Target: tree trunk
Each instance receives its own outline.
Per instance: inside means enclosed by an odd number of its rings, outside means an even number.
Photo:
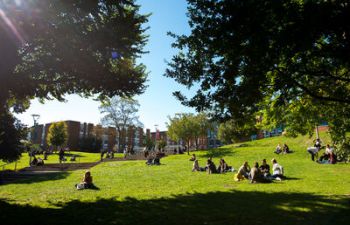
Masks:
[[[188,140],[187,143],[187,151],[188,155],[190,155],[189,151],[190,145],[190,140]]]

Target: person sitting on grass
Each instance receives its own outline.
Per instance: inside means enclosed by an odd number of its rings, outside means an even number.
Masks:
[[[237,174],[235,174],[235,180],[238,181],[246,179],[249,179],[250,167],[248,164],[247,160],[239,169]]]
[[[90,171],[86,171],[83,178],[82,182],[80,184],[76,184],[75,186],[78,190],[85,189],[93,188],[93,181]]]
[[[44,160],[39,157],[38,157],[36,166],[44,166]]]
[[[321,162],[325,160],[329,160],[330,156],[333,151],[333,147],[332,149],[328,143],[326,146],[326,147],[325,151],[321,157],[319,159],[320,163]]]
[[[155,155],[153,162],[153,165],[160,165],[160,161],[161,155],[158,151]]]
[[[199,171],[197,172],[205,171],[205,168],[199,166],[199,163],[197,159],[196,159],[193,164],[192,172],[194,172]]]
[[[224,159],[220,159],[219,165],[217,171],[218,169],[218,173],[223,173],[227,172],[232,171],[232,167],[227,164]]]
[[[283,151],[282,150],[280,144],[278,144],[274,153],[279,154]]]
[[[282,166],[278,164],[276,159],[272,159],[271,162],[272,160],[273,165],[272,169],[273,173],[271,177],[274,179],[279,180],[279,181],[285,178],[284,174],[284,170]]]
[[[195,161],[196,159],[196,155],[194,153],[191,158],[190,157],[189,161]]]
[[[147,155],[147,159],[146,164],[149,165],[153,165],[153,161],[155,157],[154,157],[153,153],[151,153]]]
[[[255,163],[251,170],[250,171],[250,183],[256,183],[261,182],[262,178],[262,175],[259,169],[259,165],[258,162],[255,162]]]
[[[327,144],[326,147],[325,151],[321,157],[320,158],[318,162],[324,164],[335,164],[336,162],[336,154],[335,156],[332,146],[331,148],[329,144]]]
[[[217,170],[215,165],[211,159],[209,158],[207,161],[207,166],[206,166],[208,173],[208,174],[217,173]]]
[[[33,159],[30,163],[30,166],[37,166],[38,160],[35,155],[33,155]]]
[[[284,144],[283,147],[283,153],[286,154],[290,153],[290,150],[288,146],[286,145],[288,144]]]
[[[261,173],[262,173],[265,178],[269,177],[271,175],[270,172],[270,166],[266,163],[266,159],[263,159],[262,163],[259,168]]]

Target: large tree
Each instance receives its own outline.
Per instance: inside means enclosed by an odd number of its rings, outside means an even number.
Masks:
[[[189,20],[192,31],[190,35],[183,35],[179,36],[172,34],[178,40],[172,45],[181,51],[174,56],[165,74],[190,87],[199,82],[201,88],[193,98],[189,99],[177,92],[176,94],[183,103],[195,107],[199,110],[209,108],[229,117],[236,115],[244,116],[248,113],[256,111],[256,103],[260,102],[265,95],[272,92],[285,100],[296,98],[302,95],[307,95],[320,100],[350,103],[349,91],[350,27],[348,22],[350,18],[350,4],[343,1],[300,1],[292,0],[270,1],[248,0],[243,1],[211,0],[198,1],[194,0],[188,0]]]
[[[249,139],[252,134],[256,134],[257,131],[256,126],[256,121],[253,117],[251,120],[245,120],[244,122],[236,121],[233,119],[231,119],[220,124],[218,130],[218,136],[219,140],[226,144],[229,144]]]
[[[78,93],[84,96],[96,95],[100,98],[117,95],[122,96],[130,96],[142,93],[145,88],[144,84],[146,77],[144,65],[136,63],[136,58],[142,54],[147,37],[144,33],[145,29],[144,24],[147,20],[147,15],[141,15],[138,11],[139,7],[131,0],[49,0],[45,1],[37,0],[18,1],[6,0],[0,0],[0,114],[7,114],[11,108],[16,112],[22,112],[28,107],[30,98],[53,99],[64,100],[64,94]],[[6,131],[0,129],[0,133]],[[0,159],[3,157],[0,151]]]
[[[188,0],[188,13],[191,30],[190,35],[180,35],[170,34],[177,39],[172,46],[179,49],[179,53],[173,57],[165,74],[188,87],[199,84],[200,88],[196,94],[190,98],[178,92],[174,94],[186,105],[194,107],[199,111],[209,109],[220,119],[251,120],[256,112],[266,107],[285,107],[304,99],[320,106],[324,104],[336,104],[337,108],[348,107],[350,103],[350,35],[350,4],[346,1],[306,0],[288,0],[270,1],[248,0],[241,1],[221,0]],[[343,119],[346,109],[335,111]],[[303,120],[296,120],[301,125]]]
[[[206,114],[202,113],[196,115],[189,113],[181,113],[173,117],[169,117],[168,130],[168,134],[170,138],[176,141],[183,140],[187,148],[187,152],[189,155],[189,150],[191,141],[195,142],[196,149],[198,149],[198,142],[199,138],[207,137],[208,130],[212,129],[213,127],[208,118]]]
[[[101,113],[105,115],[101,118],[101,123],[106,126],[111,126],[116,128],[118,132],[117,137],[118,135],[118,151],[122,151],[126,144],[121,141],[124,140],[127,134],[127,130],[134,126],[140,127],[144,125],[139,121],[139,117],[137,114],[140,105],[137,100],[131,98],[117,97],[113,97],[102,101],[102,102],[99,108]]]

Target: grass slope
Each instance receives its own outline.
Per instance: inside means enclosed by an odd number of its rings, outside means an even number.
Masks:
[[[69,151],[71,152],[64,154],[67,159],[67,163],[91,162],[95,162],[100,160],[100,154],[98,153],[89,153],[85,152]],[[23,153],[22,156],[17,162],[17,170],[24,168],[29,166],[29,157],[27,153]],[[45,164],[59,163],[59,158],[58,154],[55,153],[48,156],[48,160],[45,160]],[[8,164],[4,162],[0,161],[0,166],[3,165],[0,169],[9,170],[15,170],[15,165],[16,163],[14,162]],[[69,160],[72,155],[76,155],[76,161],[74,162],[70,162]],[[35,156],[44,159],[43,154],[39,154]]]
[[[216,164],[221,156],[231,165],[237,169],[244,161],[248,161],[251,165],[256,161],[260,162],[264,158],[270,160],[275,157],[280,164],[284,166],[286,175],[290,179],[280,182],[276,182],[269,184],[250,184],[246,181],[238,182],[233,181],[233,173],[209,175],[205,173],[191,173],[192,164],[187,155],[176,155],[167,157],[161,160],[162,166],[147,166],[142,161],[108,162],[102,163],[91,169],[94,181],[99,190],[88,190],[78,191],[74,189],[73,185],[80,181],[84,171],[78,171],[70,172],[59,175],[51,175],[44,179],[21,180],[17,184],[0,185],[0,221],[6,221],[6,224],[157,224],[314,224],[348,224],[350,217],[350,168],[350,164],[322,165],[312,162],[306,150],[307,146],[312,145],[312,140],[307,137],[300,137],[293,139],[282,137],[276,137],[245,143],[244,148],[233,145],[211,150],[196,152],[202,167],[209,156],[213,156]],[[273,152],[276,144],[286,142],[295,153],[287,155],[275,155]],[[324,132],[321,137],[326,143],[329,139]],[[32,218],[41,218],[32,222]]]

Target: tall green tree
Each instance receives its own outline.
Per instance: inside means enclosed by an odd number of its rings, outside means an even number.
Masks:
[[[20,141],[26,138],[26,134],[25,130],[18,120],[15,119],[12,114],[7,113],[0,114],[0,160],[7,162],[17,161],[20,157],[24,147]]]
[[[54,146],[57,147],[62,147],[67,143],[68,137],[68,132],[67,125],[65,122],[61,121],[61,122],[52,123],[48,129],[47,140],[48,145]]]
[[[193,117],[192,120],[193,131],[193,136],[195,141],[196,149],[198,149],[199,145],[198,143],[200,138],[207,137],[209,131],[214,129],[214,125],[213,124],[209,119],[207,114],[202,112]]]
[[[189,155],[190,141],[194,138],[193,133],[194,129],[193,118],[193,114],[188,114],[182,113],[184,114],[179,114],[173,117],[173,118],[169,117],[168,130],[168,134],[170,138],[176,141],[183,141],[185,144],[187,148],[187,152]]]
[[[134,0],[69,0],[50,0],[46,1],[36,0],[20,1],[0,0],[0,114],[5,115],[11,110],[22,112],[28,107],[30,98],[65,100],[63,95],[77,93],[83,96],[96,96],[101,99],[115,95],[124,96],[131,96],[142,93],[145,88],[144,83],[146,79],[145,66],[135,61],[143,52],[143,48],[147,40],[147,35],[145,35],[147,16],[139,14],[139,7]],[[15,151],[8,145],[8,149]],[[0,132],[6,132],[6,128]]]
[[[257,131],[256,125],[256,121],[254,118],[250,120],[246,120],[242,123],[233,119],[231,119],[220,124],[218,130],[218,136],[219,140],[226,144],[229,144],[237,142],[243,140],[248,139],[251,135],[256,133]]]
[[[199,138],[207,136],[208,130],[212,129],[212,125],[209,120],[206,114],[202,113],[196,115],[189,113],[184,113],[174,116],[173,118],[169,117],[168,130],[168,134],[170,138],[176,141],[180,141],[180,140],[184,141],[185,145],[186,145],[188,154],[189,154],[190,145],[191,141],[195,141],[196,149],[198,149],[198,142]]]

